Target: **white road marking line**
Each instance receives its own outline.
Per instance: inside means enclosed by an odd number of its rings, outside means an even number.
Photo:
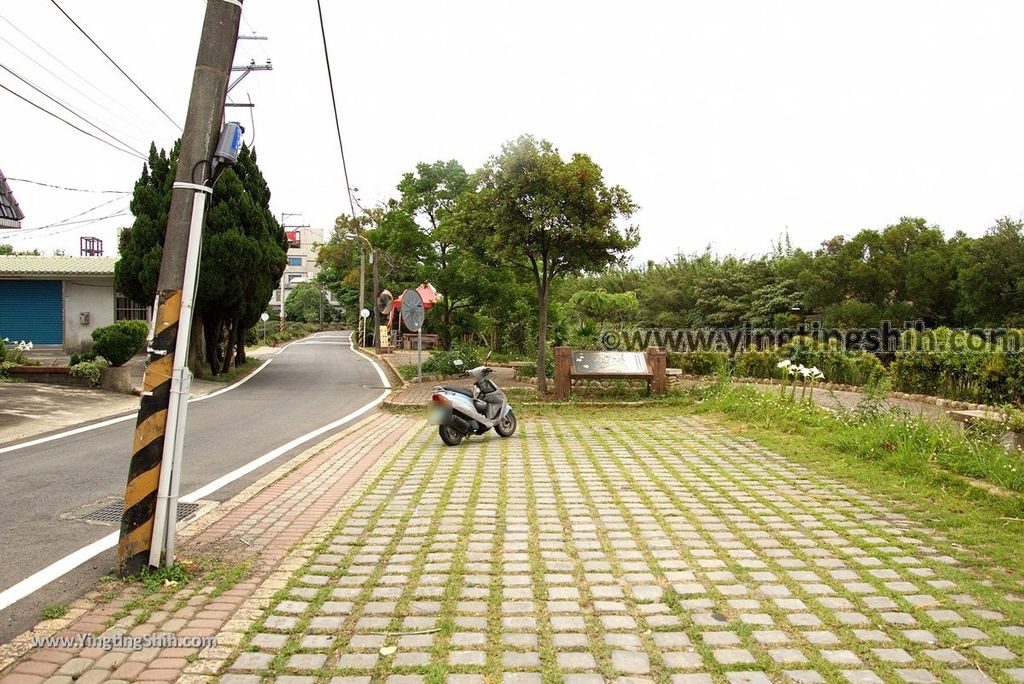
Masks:
[[[118,530],[85,546],[24,579],[0,593],[0,611],[37,591],[101,553],[117,545],[119,537]],[[184,503],[194,502],[209,495],[302,444],[361,416],[381,403],[391,390],[386,388],[377,398],[339,419],[296,438],[179,499]],[[369,360],[387,385],[383,372],[373,359],[359,353]],[[132,416],[128,416],[112,422],[116,422]]]

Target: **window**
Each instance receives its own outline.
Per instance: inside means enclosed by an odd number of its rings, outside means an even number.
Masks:
[[[137,303],[125,296],[120,294],[115,294],[115,321],[128,320],[138,320],[149,321],[149,307]]]
[[[288,274],[288,283],[296,282],[294,281],[305,278],[305,274]]]
[[[303,262],[303,258],[300,256],[288,256],[288,266],[302,266]]]

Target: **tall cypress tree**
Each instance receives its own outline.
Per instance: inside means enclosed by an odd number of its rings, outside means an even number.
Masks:
[[[269,210],[270,190],[257,164],[255,152],[243,144],[237,164],[223,173],[216,184],[207,212],[203,238],[190,363],[195,371],[205,360],[214,374],[227,370],[235,363],[244,363],[244,332],[258,321],[284,272],[287,246],[284,231]],[[150,303],[155,296],[178,151],[177,143],[169,154],[152,146],[149,157],[135,186],[131,207],[135,219],[132,226],[122,232],[119,243],[120,258],[115,267],[115,283],[119,291],[136,301]]]

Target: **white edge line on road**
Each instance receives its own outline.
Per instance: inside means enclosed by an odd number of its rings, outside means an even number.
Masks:
[[[37,591],[101,553],[117,545],[120,532],[115,531],[83,547],[24,579],[0,593],[0,611]],[[386,388],[377,398],[339,419],[296,438],[179,499],[184,503],[190,503],[209,495],[275,459],[290,450],[314,438],[332,430],[362,415],[383,402],[391,390]],[[384,381],[385,385],[389,387],[382,370],[372,358],[358,352],[371,362]],[[80,428],[77,432],[95,429],[98,425]],[[132,417],[126,416],[106,423],[110,424]],[[239,386],[239,382],[223,391]]]
[[[137,414],[137,410],[128,414],[55,434],[6,447],[0,448],[0,454],[6,453],[73,436],[135,418]],[[188,403],[194,403],[222,395],[242,385],[265,368],[274,359],[267,359],[264,363],[239,381],[207,395],[191,398]]]

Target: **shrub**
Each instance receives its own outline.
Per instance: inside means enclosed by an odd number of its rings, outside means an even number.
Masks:
[[[781,372],[776,365],[780,359],[775,351],[763,351],[751,350],[735,355],[735,375],[739,377],[758,378],[776,378],[781,377]]]
[[[95,361],[97,357],[96,352],[92,350],[85,352],[72,354],[69,361],[69,366],[74,366],[84,362]]]
[[[102,360],[84,361],[71,366],[69,371],[72,376],[88,378],[91,386],[97,386],[100,380],[101,370],[109,365],[107,362]]]
[[[5,344],[3,340],[0,340],[0,363],[3,363],[5,361],[7,352]]]
[[[121,366],[129,360],[142,349],[145,344],[148,333],[148,325],[142,321],[133,320],[131,321],[120,321],[108,326],[101,327],[93,330],[92,337],[95,342],[92,351],[107,360],[111,366]]]
[[[688,352],[684,353],[670,352],[667,360],[669,366],[680,368],[684,374],[697,375],[717,375],[729,366],[729,355],[725,352]]]
[[[464,370],[480,365],[480,357],[477,348],[465,345],[453,345],[451,349],[447,351],[442,350],[434,351],[429,359],[422,364],[424,373],[440,375],[451,375],[460,373]],[[463,362],[460,367],[453,362],[458,358]]]

